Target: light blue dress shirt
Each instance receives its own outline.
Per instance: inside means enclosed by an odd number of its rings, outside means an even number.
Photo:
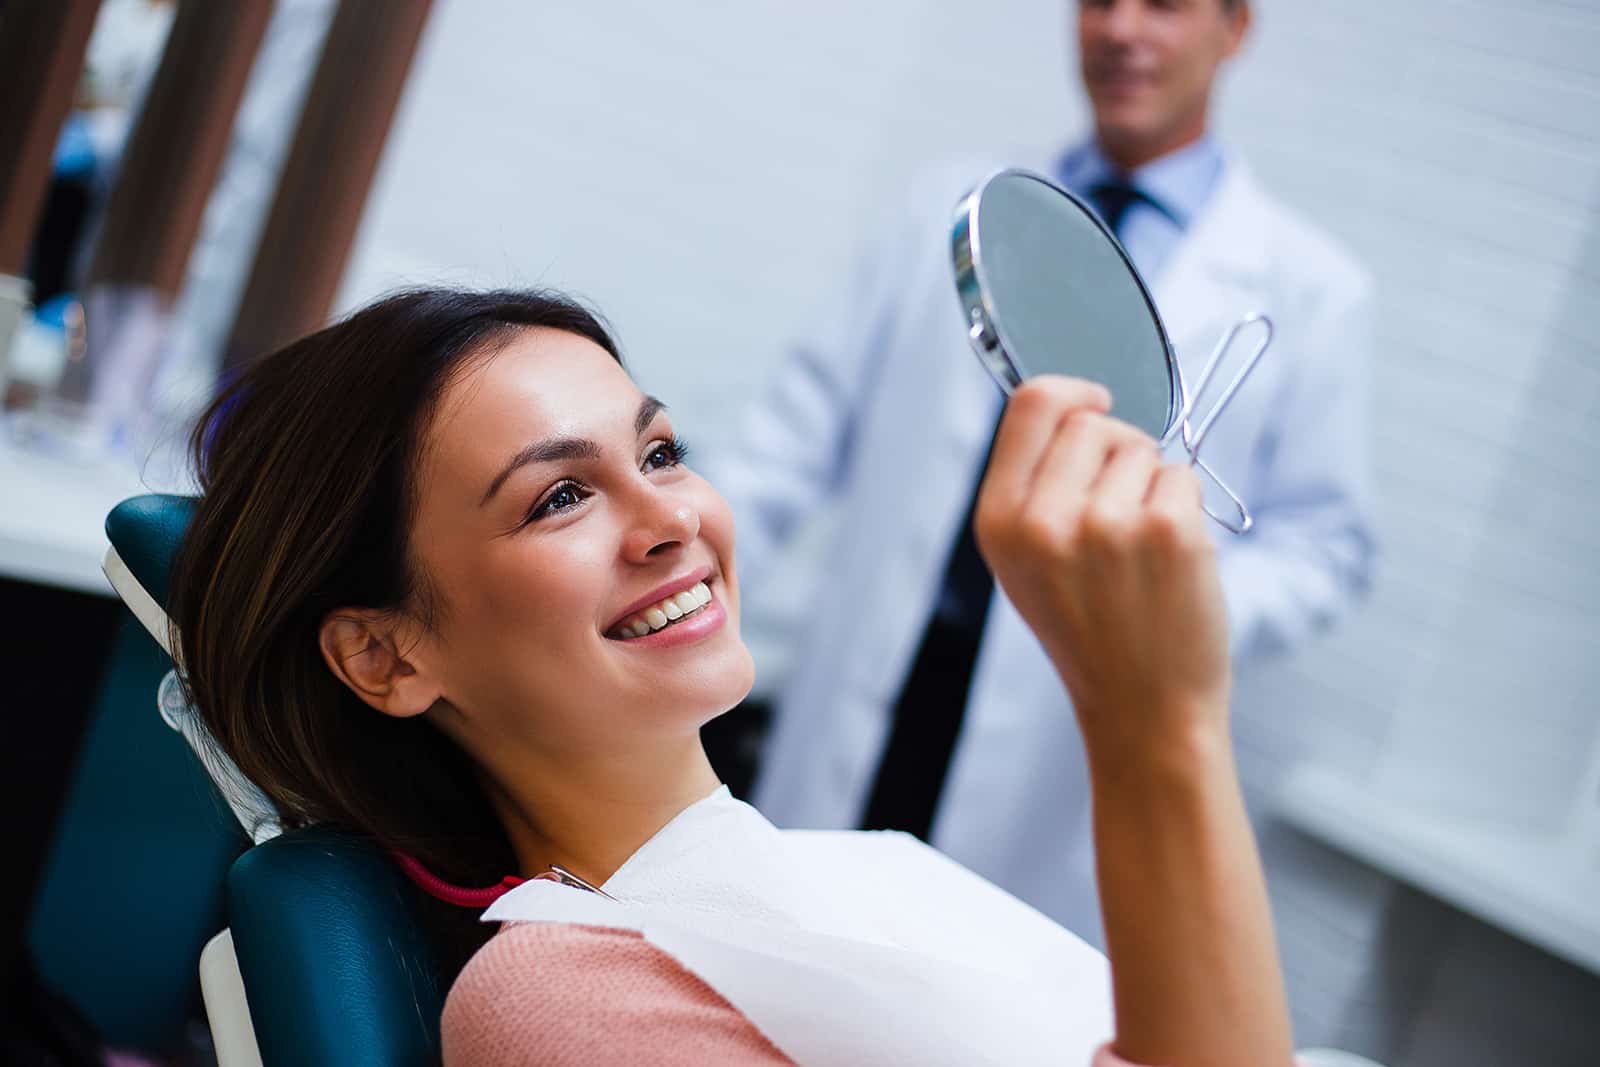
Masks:
[[[1133,186],[1162,205],[1162,210],[1142,200],[1133,202],[1123,221],[1119,238],[1148,284],[1153,284],[1186,230],[1214,193],[1224,170],[1224,157],[1218,144],[1209,135],[1139,168],[1126,177]],[[1057,178],[1071,191],[1085,198],[1096,185],[1124,177],[1091,139],[1067,151],[1057,166]]]

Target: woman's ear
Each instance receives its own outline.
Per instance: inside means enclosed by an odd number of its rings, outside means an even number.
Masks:
[[[319,647],[330,670],[365,703],[386,714],[403,718],[426,713],[442,696],[437,680],[401,650],[401,621],[391,614],[352,608],[333,611],[324,618],[319,631]]]

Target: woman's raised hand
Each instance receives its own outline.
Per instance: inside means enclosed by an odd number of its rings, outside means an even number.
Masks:
[[[1039,376],[1015,391],[1002,418],[975,514],[977,543],[999,584],[1044,646],[1073,697],[1092,765],[1151,753],[1160,741],[1225,730],[1230,679],[1225,612],[1196,477],[1187,465],[1162,465],[1157,445],[1148,435],[1107,415],[1111,397],[1099,384],[1056,376]]]
[[[1002,588],[1040,640],[1071,693],[1088,754],[1098,878],[1117,1020],[1115,1051],[1130,1061],[1204,1067],[1289,1067],[1292,1042],[1265,887],[1232,761],[1226,721],[1230,679],[1224,606],[1195,476],[1186,465],[1162,465],[1155,441],[1107,414],[1111,398],[1101,386],[1064,378],[1038,377],[1016,390],[1002,419],[975,515],[977,542]]]

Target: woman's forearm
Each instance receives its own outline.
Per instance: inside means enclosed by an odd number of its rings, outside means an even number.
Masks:
[[[1116,1007],[1116,1053],[1133,1062],[1181,1067],[1287,1067],[1292,1061],[1292,1041],[1263,876],[1226,737],[1214,731],[1196,731],[1194,737],[1151,745],[1147,756],[1125,757],[1091,768],[1098,875]]]
[[[1116,1051],[1132,1061],[1181,1067],[1289,1067],[1291,1043],[1263,879],[1232,763],[1227,726],[1230,685],[1226,613],[1198,477],[1187,464],[1162,465],[1156,441],[1107,414],[1111,398],[1103,388],[1078,380],[1042,376],[1024,383],[1007,402],[974,518],[979,545],[1000,586],[1051,658],[1071,695],[1090,762],[1100,887],[1117,1013]]]

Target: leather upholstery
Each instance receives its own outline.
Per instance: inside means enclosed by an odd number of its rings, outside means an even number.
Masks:
[[[107,516],[105,528],[109,540],[142,587],[164,608],[169,600],[171,567],[194,509],[195,501],[192,497],[162,494],[151,494],[127,499],[116,506]]]
[[[368,840],[315,827],[293,831],[249,850],[235,862],[228,879],[228,905],[236,951],[265,1067],[294,1064],[395,1065],[438,1063],[439,1021],[445,993],[429,948],[407,901],[413,891],[395,865]]]

